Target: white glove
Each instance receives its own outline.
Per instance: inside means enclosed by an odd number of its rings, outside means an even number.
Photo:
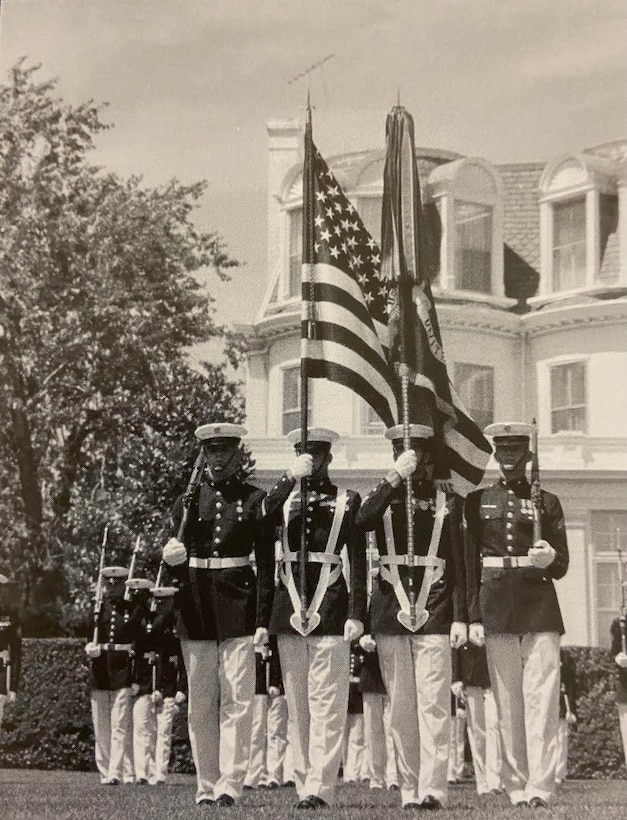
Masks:
[[[482,623],[478,622],[470,623],[469,630],[469,642],[477,646],[481,647],[485,645],[485,641],[484,628]]]
[[[155,706],[160,706],[163,702],[163,697],[162,693],[158,690],[155,690],[152,694],[152,699]]]
[[[137,683],[132,683],[131,685],[131,689],[132,695],[136,696],[139,692],[141,686]]]
[[[15,701],[17,696],[15,691],[9,690],[7,697],[8,701],[9,702],[13,702]]]
[[[623,652],[619,652],[614,658],[615,662],[619,667],[623,668],[627,668],[627,654]]]
[[[468,628],[466,624],[462,622],[452,622],[450,630],[449,641],[451,648],[458,649],[466,643],[468,639]]]
[[[263,658],[267,658],[270,654],[269,645],[269,633],[267,628],[260,627],[254,632],[253,643],[255,649],[259,649],[260,653]]]
[[[376,647],[376,642],[372,635],[366,634],[360,638],[359,643],[361,648],[365,651],[370,653],[375,651]]]
[[[288,471],[294,479],[299,480],[307,476],[311,476],[313,469],[313,457],[309,454],[303,454],[296,457],[293,461]]]
[[[163,551],[163,561],[170,566],[175,566],[184,563],[187,559],[187,552],[183,543],[176,538],[172,537],[165,545]]]
[[[85,652],[89,659],[94,659],[99,657],[101,653],[101,649],[99,645],[95,643],[91,642],[85,646]]]
[[[568,724],[573,725],[577,723],[577,719],[576,715],[572,712],[567,712],[565,717]]]
[[[552,563],[555,557],[556,553],[555,549],[546,541],[540,538],[528,551],[528,555],[532,566],[537,568],[544,569]]]
[[[273,686],[268,686],[268,695],[270,698],[274,698],[279,696],[280,695],[280,691],[279,687]]]
[[[186,695],[185,693],[181,691],[177,691],[175,695],[175,702],[177,705],[181,705],[185,703],[187,699]]]
[[[345,622],[344,631],[344,641],[351,642],[361,637],[364,632],[364,625],[360,620],[354,619],[349,619]]]
[[[417,457],[414,450],[406,450],[394,461],[394,468],[401,478],[402,479],[409,477],[416,469],[417,465]]]
[[[450,688],[452,693],[456,698],[460,698],[464,692],[464,686],[462,681],[456,681],[452,683]]]

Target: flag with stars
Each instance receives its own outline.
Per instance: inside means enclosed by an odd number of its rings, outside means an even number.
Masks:
[[[387,362],[387,332],[389,283],[380,280],[380,250],[313,143],[310,120],[306,125],[303,188],[303,238],[301,360],[304,377],[325,378],[343,385],[354,391],[368,403],[386,426],[394,426],[398,415],[394,385],[395,377]]]

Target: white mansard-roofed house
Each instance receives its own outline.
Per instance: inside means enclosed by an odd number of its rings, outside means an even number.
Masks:
[[[627,419],[624,377],[627,372],[627,143],[627,139],[540,162],[493,165],[487,158],[467,157],[439,149],[416,148],[425,213],[440,241],[432,285],[450,376],[466,407],[481,427],[493,421],[538,419],[541,483],[560,497],[565,511],[571,557],[570,570],[557,586],[566,626],[565,643],[606,646],[609,642],[609,624],[620,606],[616,544],[627,553]],[[290,462],[292,453],[284,435],[300,424],[300,294],[302,227],[302,132],[297,122],[269,122],[268,235],[268,282],[265,297],[253,325],[243,329],[249,338],[246,391],[248,442],[257,461],[257,479],[268,486]],[[338,430],[342,438],[335,446],[331,472],[336,482],[366,494],[390,466],[391,451],[379,420],[361,399],[340,385],[317,379],[309,381],[309,423]],[[375,239],[379,240],[384,150],[329,156],[318,146],[329,166]],[[485,480],[497,478],[496,464],[491,460]]]

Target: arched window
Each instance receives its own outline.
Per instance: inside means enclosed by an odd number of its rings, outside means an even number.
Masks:
[[[620,275],[618,224],[618,194],[617,189],[618,165],[608,158],[591,154],[577,154],[558,158],[546,166],[540,182],[541,277],[538,298],[619,284]]]

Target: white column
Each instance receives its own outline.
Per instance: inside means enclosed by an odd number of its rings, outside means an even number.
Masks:
[[[587,258],[585,287],[592,287],[598,282],[600,261],[600,210],[599,193],[597,189],[593,189],[586,192],[586,254]]]
[[[618,284],[625,285],[627,282],[627,178],[622,178],[618,184],[618,206],[619,210],[618,221],[619,249],[619,279]]]

